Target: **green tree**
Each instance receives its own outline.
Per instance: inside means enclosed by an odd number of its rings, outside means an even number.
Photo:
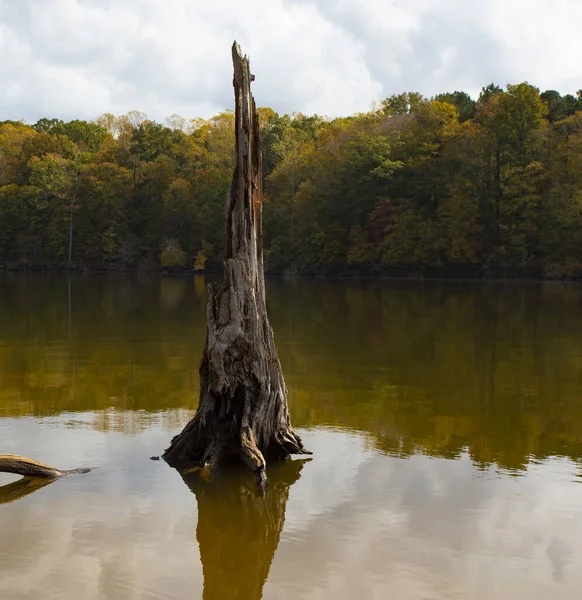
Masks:
[[[413,114],[427,101],[420,93],[414,92],[407,92],[399,94],[393,95],[389,97],[382,102],[382,109],[386,114],[396,116],[401,116]]]
[[[74,142],[81,152],[97,152],[100,148],[107,135],[107,130],[103,127],[97,124],[80,120],[74,120],[66,123],[60,123],[51,128],[50,133],[59,134],[66,136]]]
[[[75,204],[78,196],[81,177],[81,170],[79,161],[65,158],[56,154],[49,153],[41,157],[33,157],[29,164],[31,170],[30,183],[39,188],[48,200],[56,200],[50,226],[50,239],[49,244],[52,248],[55,258],[62,259],[68,246],[68,261],[69,269],[72,265],[73,229]],[[68,222],[68,236],[63,236],[62,222]]]
[[[104,260],[109,266],[116,263],[125,268],[132,264],[119,256],[121,248],[133,244],[128,218],[128,206],[133,194],[133,180],[131,171],[114,163],[95,163],[86,166],[82,180],[79,195],[82,200],[76,215],[76,229],[77,249],[76,254],[79,260],[89,264],[99,264]]]
[[[178,241],[174,239],[167,239],[163,242],[160,260],[163,267],[172,270],[183,266],[186,264],[187,258],[186,254],[181,248]]]
[[[476,103],[466,92],[458,91],[451,93],[439,94],[435,96],[435,100],[451,104],[457,108],[459,122],[463,123],[474,117],[476,113]]]
[[[62,120],[54,118],[50,119],[46,118],[41,118],[32,126],[37,132],[42,133],[53,133],[55,128],[56,128],[63,124]]]
[[[478,101],[481,104],[486,104],[490,102],[497,94],[503,92],[502,88],[493,83],[492,83],[484,87],[483,87],[480,93]]]
[[[506,93],[501,93],[494,109],[494,116],[497,121],[498,133],[502,141],[513,154],[517,164],[524,166],[535,151],[535,142],[533,138],[542,128],[545,111],[538,89],[526,82],[515,85],[508,85]]]

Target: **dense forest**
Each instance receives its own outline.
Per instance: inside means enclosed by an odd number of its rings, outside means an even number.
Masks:
[[[521,83],[502,89],[493,84],[483,89],[477,101],[464,92],[440,94],[429,100],[414,92],[391,96],[366,113],[335,119],[301,115],[280,115],[268,108],[260,108],[265,184],[265,252],[268,271],[328,274],[383,274],[576,278],[582,276],[582,89],[575,97]],[[173,114],[163,125],[150,120],[142,113],[134,111],[119,117],[107,113],[93,121],[42,119],[32,125],[13,121],[0,122],[0,264],[8,268],[142,269],[201,270],[215,267],[222,254],[225,200],[234,165],[234,115],[227,111],[207,120],[188,120]]]

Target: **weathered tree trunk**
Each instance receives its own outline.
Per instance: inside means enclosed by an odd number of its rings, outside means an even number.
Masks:
[[[226,209],[226,258],[224,262],[224,284],[208,286],[207,335],[200,371],[200,400],[196,415],[165,451],[164,458],[171,466],[197,461],[210,467],[239,458],[262,480],[266,466],[265,457],[286,458],[289,454],[307,454],[300,439],[291,426],[287,403],[287,392],[266,310],[262,242],[262,162],[259,126],[254,99],[250,92],[251,77],[248,58],[242,56],[240,48],[235,41],[232,50],[234,70],[236,146],[236,164]]]
[[[10,473],[32,478],[56,479],[72,473],[87,473],[93,469],[87,468],[64,470],[60,470],[44,464],[21,456],[13,455],[0,455],[0,472]]]
[[[286,507],[290,486],[299,479],[305,460],[293,460],[275,468],[271,474],[269,484],[263,493],[257,493],[249,474],[244,472],[234,473],[230,476],[207,482],[196,473],[181,475],[196,496],[198,507],[197,537],[204,578],[203,600],[213,600],[219,598],[223,600],[260,600],[263,596],[263,587],[267,579],[279,542],[285,519]]]

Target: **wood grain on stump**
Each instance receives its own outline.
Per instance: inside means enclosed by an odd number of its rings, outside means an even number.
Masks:
[[[226,207],[226,257],[224,261],[224,283],[208,285],[207,333],[200,371],[200,400],[196,414],[180,434],[175,437],[162,457],[172,466],[195,462],[213,467],[221,463],[239,459],[261,479],[265,477],[266,457],[285,458],[291,454],[307,454],[301,440],[291,426],[287,402],[287,392],[266,308],[263,262],[262,218],[262,162],[259,123],[254,100],[250,91],[251,77],[248,58],[243,56],[236,41],[232,49],[234,72],[236,165]]]

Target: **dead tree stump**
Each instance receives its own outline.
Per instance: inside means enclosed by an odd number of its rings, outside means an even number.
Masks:
[[[248,57],[243,57],[239,45],[235,42],[232,49],[234,72],[233,86],[235,91],[236,163],[226,209],[226,257],[224,261],[224,284],[208,286],[207,335],[200,370],[200,400],[196,414],[180,434],[175,437],[162,457],[172,466],[195,462],[211,468],[223,463],[239,459],[263,481],[267,458],[283,459],[292,454],[307,454],[299,436],[292,430],[287,403],[287,392],[266,310],[263,261],[262,218],[262,161],[259,124],[254,100],[250,91],[251,76]]]

